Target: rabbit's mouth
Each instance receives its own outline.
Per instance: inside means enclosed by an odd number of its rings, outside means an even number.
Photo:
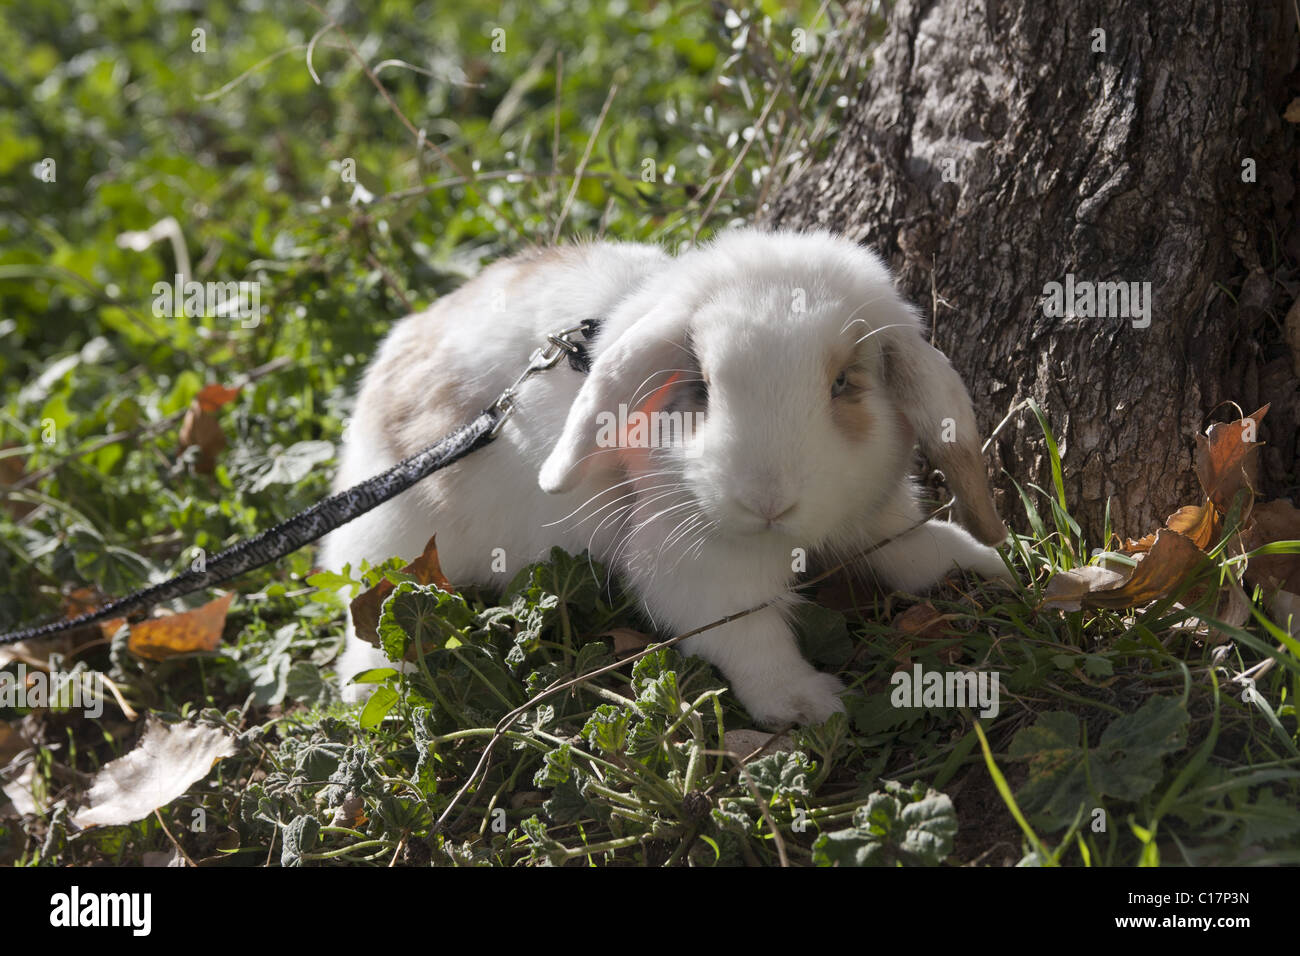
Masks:
[[[796,521],[802,515],[797,502],[773,501],[769,500],[753,501],[730,498],[724,505],[724,517],[719,529],[733,537],[749,539],[797,537]]]

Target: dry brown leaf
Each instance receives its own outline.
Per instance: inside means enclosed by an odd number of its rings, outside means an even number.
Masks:
[[[1208,498],[1201,506],[1184,506],[1166,519],[1166,528],[1187,536],[1199,549],[1206,550],[1217,540],[1220,525],[1219,513]]]
[[[106,598],[97,591],[90,588],[78,588],[64,596],[64,618],[69,619],[98,610]],[[126,618],[113,618],[83,627],[96,629],[101,636],[110,640],[121,626],[126,623]],[[83,646],[87,635],[80,627],[68,632],[78,637],[77,646]]]
[[[128,649],[138,656],[151,660],[160,661],[179,654],[198,652],[212,652],[219,646],[228,610],[235,594],[231,592],[196,609],[164,617],[148,619],[132,626],[128,641]]]
[[[1164,528],[1156,533],[1155,543],[1130,576],[1093,565],[1056,574],[1045,591],[1045,604],[1068,610],[1077,610],[1083,607],[1117,610],[1146,604],[1174,591],[1206,561],[1205,554],[1186,536]]]
[[[1293,636],[1300,632],[1300,595],[1284,590],[1278,590],[1268,597],[1266,604],[1275,624]]]
[[[228,388],[217,383],[212,383],[200,390],[195,400],[202,411],[212,413],[234,400],[239,394],[240,388]]]
[[[1162,528],[1157,534],[1155,543],[1129,579],[1118,587],[1093,590],[1083,597],[1083,604],[1089,607],[1115,610],[1142,605],[1172,593],[1207,560],[1204,553],[1186,536]]]
[[[612,639],[614,655],[619,656],[625,654],[639,652],[653,642],[655,638],[633,629],[620,627],[612,629],[597,635],[597,639]]]
[[[1091,592],[1120,586],[1126,579],[1126,574],[1098,566],[1090,565],[1061,572],[1052,577],[1044,591],[1045,598],[1044,604],[1065,610],[1076,611],[1082,609],[1084,598]],[[1154,545],[1155,535],[1150,535],[1151,541]]]
[[[777,735],[752,729],[735,729],[724,732],[724,749],[733,753],[743,759],[763,747],[763,754],[793,751],[795,747],[793,740],[788,734]]]
[[[195,444],[199,447],[199,456],[195,467],[199,473],[211,473],[215,468],[217,455],[227,446],[227,441],[216,414],[221,407],[234,399],[239,393],[238,388],[232,389],[214,383],[204,387],[194,399],[187,411],[178,436],[181,451]]]
[[[71,619],[95,610],[100,606],[101,596],[94,590],[87,587],[73,589],[63,597],[63,603],[64,619]]]
[[[1287,500],[1279,499],[1255,505],[1252,511],[1251,521],[1243,536],[1246,550],[1251,551],[1271,542],[1287,540],[1300,540],[1300,512]],[[1271,589],[1278,588],[1300,594],[1300,555],[1290,554],[1259,555],[1251,559],[1244,575],[1247,583]]]
[[[946,626],[951,616],[940,613],[927,601],[907,609],[893,621],[893,626],[909,638],[892,657],[903,666],[910,666],[914,645],[941,640],[948,640],[957,636]],[[940,651],[939,657],[953,664],[963,654],[959,643]]]
[[[1300,98],[1294,98],[1286,108],[1283,114],[1284,120],[1293,123],[1300,123]]]
[[[26,472],[24,458],[16,455],[0,457],[0,488],[16,485],[24,476]],[[6,497],[4,506],[14,520],[23,518],[38,506],[35,502],[22,500],[16,497]],[[0,450],[6,450],[17,446],[12,443],[0,445]]]
[[[1133,554],[1141,553],[1149,550],[1154,543],[1155,539],[1155,532],[1151,532],[1140,539],[1126,539],[1119,549],[1122,552]]]
[[[1244,625],[1251,616],[1250,612],[1251,600],[1234,578],[1229,578],[1219,596],[1219,602],[1215,612],[1215,619],[1228,626],[1238,628]],[[1206,633],[1207,642],[1211,644],[1220,644],[1232,638],[1219,628],[1211,626]]]
[[[349,604],[356,635],[371,644],[380,645],[377,627],[383,603],[395,586],[384,577],[373,587],[360,594]],[[422,554],[409,564],[401,569],[403,573],[411,575],[422,585],[433,585],[449,593],[456,593],[453,587],[441,570],[436,547],[436,534],[428,541]]]
[[[942,631],[942,623],[946,618],[929,603],[925,602],[910,607],[899,616],[893,623],[895,627],[907,635],[923,639],[933,639],[939,636]]]
[[[1197,435],[1196,472],[1206,496],[1216,505],[1222,514],[1227,514],[1238,491],[1244,487],[1253,487],[1251,480],[1257,450],[1260,446],[1258,427],[1270,406],[1267,404],[1254,413],[1235,422],[1212,424],[1204,435]]]
[[[217,456],[227,445],[227,440],[215,414],[203,411],[196,400],[187,411],[179,432],[179,444],[182,451],[191,446],[199,446],[199,454],[195,467],[198,472],[208,474],[214,472]]]
[[[121,618],[111,618],[98,622],[98,626],[103,637],[111,641],[119,629],[127,623],[127,618],[123,617]]]
[[[1200,549],[1205,550],[1217,540],[1221,522],[1217,510],[1208,498],[1201,506],[1184,506],[1166,519],[1165,528],[1188,536]],[[1155,541],[1156,534],[1153,532],[1136,541],[1129,539],[1121,549],[1126,552],[1137,553],[1149,551]]]

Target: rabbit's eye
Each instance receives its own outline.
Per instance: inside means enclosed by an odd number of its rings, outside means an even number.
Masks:
[[[847,391],[849,387],[849,379],[847,371],[841,371],[832,384],[831,393],[833,398],[839,397]]]

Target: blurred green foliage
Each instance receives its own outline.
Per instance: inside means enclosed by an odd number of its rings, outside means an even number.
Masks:
[[[809,131],[853,85],[853,69],[824,56],[842,13],[805,2],[771,3],[739,14],[709,5],[548,0],[494,4],[257,2],[194,3],[163,0],[5,0],[0,15],[0,382],[0,483],[57,466],[47,477],[10,493],[0,528],[0,628],[56,610],[58,592],[81,584],[112,594],[180,569],[195,546],[209,551],[280,519],[326,492],[330,459],[290,484],[248,480],[301,441],[338,441],[359,372],[392,322],[461,283],[484,263],[532,243],[584,234],[678,243],[752,211],[762,192],[818,151]],[[179,223],[185,254],[198,281],[256,281],[264,316],[254,327],[233,317],[155,315],[152,290],[181,267],[170,241],[129,248],[122,234],[148,230],[170,216]],[[231,443],[212,477],[196,473],[194,450],[178,456],[177,417],[206,383],[239,384],[242,376],[274,360],[283,363],[218,413]],[[757,115],[775,93],[757,148],[743,149]],[[810,55],[791,52],[796,27],[821,38]],[[568,196],[591,140],[582,178]],[[114,432],[131,437],[100,446]]]

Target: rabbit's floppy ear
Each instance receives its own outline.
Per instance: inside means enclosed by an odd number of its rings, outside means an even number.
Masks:
[[[944,473],[955,496],[958,520],[978,539],[989,544],[1001,544],[1009,533],[995,510],[982,455],[980,438],[969,393],[947,358],[925,340],[913,320],[880,330],[887,343],[882,357],[886,377],[899,409],[912,427],[925,454]]]
[[[665,305],[653,309],[635,321],[597,356],[569,411],[562,434],[539,472],[539,486],[548,493],[567,492],[594,470],[616,463],[596,444],[599,431],[598,414],[605,412],[617,415],[619,403],[631,404],[649,394],[683,363],[688,318],[678,305]]]

